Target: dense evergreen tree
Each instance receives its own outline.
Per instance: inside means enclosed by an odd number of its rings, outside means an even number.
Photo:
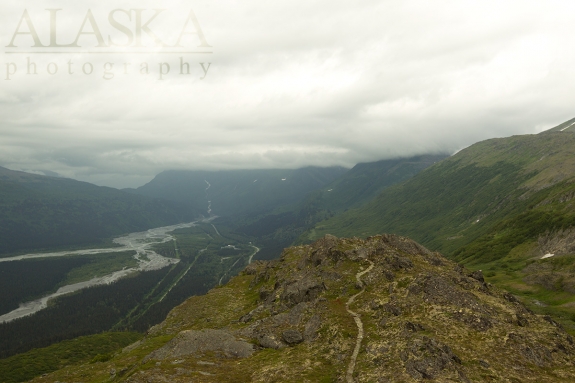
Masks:
[[[166,268],[155,271],[140,273],[132,277],[122,279],[112,284],[88,288],[66,296],[55,299],[48,307],[31,316],[22,318],[0,325],[0,358],[24,352],[33,348],[44,347],[63,340],[85,335],[100,333],[111,328],[141,302],[146,294],[154,288],[170,269]]]
[[[89,262],[88,258],[72,257],[62,257],[64,258],[29,260],[0,263],[0,315],[7,313],[17,308],[19,304],[45,295],[55,290],[59,283],[65,279],[68,272],[75,268],[83,265]]]

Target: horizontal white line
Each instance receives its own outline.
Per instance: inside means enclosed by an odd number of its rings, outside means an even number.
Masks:
[[[155,51],[141,52],[143,51],[133,52],[128,51],[124,52],[115,52],[111,51],[107,52],[100,52],[78,51],[57,52],[27,51],[19,51],[17,52],[3,52],[9,54],[135,54],[195,54],[211,54],[214,52],[169,52],[165,51],[161,52]]]

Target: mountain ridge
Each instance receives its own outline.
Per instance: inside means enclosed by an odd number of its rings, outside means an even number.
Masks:
[[[575,239],[571,234],[575,224],[575,130],[562,130],[575,120],[571,120],[555,128],[538,134],[492,139],[479,142],[428,168],[403,183],[390,187],[365,206],[322,221],[300,237],[299,241],[305,243],[327,234],[365,237],[384,231],[411,237],[434,250],[439,251],[471,268],[484,270],[488,280],[522,297],[532,310],[554,316],[570,331],[575,331],[575,289],[571,288],[575,273],[570,266],[573,260]]]
[[[394,184],[411,177],[445,156],[429,154],[414,157],[398,158],[358,164],[321,188],[309,192],[301,199],[293,204],[280,206],[270,212],[249,217],[242,216],[234,218],[228,217],[220,218],[216,222],[230,224],[235,231],[246,235],[253,236],[255,241],[261,244],[262,250],[259,255],[263,259],[273,259],[286,247],[290,246],[304,231],[312,227],[315,223],[354,207],[360,206],[368,202],[371,198],[382,190]]]
[[[150,182],[131,192],[152,197],[170,200],[191,206],[209,215],[208,209],[216,215],[223,216],[245,214],[260,214],[274,209],[281,205],[293,203],[304,197],[307,193],[322,187],[345,172],[346,168],[338,167],[321,168],[317,167],[308,167],[297,169],[266,169],[205,171],[171,170],[160,173]]]
[[[174,309],[162,323],[150,329],[144,339],[117,353],[106,361],[66,368],[32,381],[77,380],[88,376],[92,382],[114,381],[135,383],[153,381],[188,382],[326,382],[330,381],[365,382],[439,381],[444,382],[562,382],[575,379],[575,342],[552,318],[533,314],[512,295],[485,282],[482,273],[469,271],[407,238],[391,235],[379,235],[362,240],[327,236],[310,245],[287,248],[277,261],[255,262],[224,286],[211,290],[207,295],[193,297]]]
[[[459,237],[466,229],[505,208],[516,210],[525,205],[521,201],[527,201],[540,191],[552,188],[560,183],[570,183],[575,177],[575,131],[559,132],[552,130],[538,134],[486,140],[473,145],[423,171],[410,180],[386,190],[363,208],[318,224],[317,232],[309,235],[309,239],[317,238],[327,233],[338,235],[371,235],[383,230],[411,236],[437,250],[449,252],[462,245],[462,241],[449,242],[445,238]],[[433,221],[433,217],[429,217],[430,207],[422,208],[419,203],[431,189],[436,195],[430,195],[429,205],[441,203],[442,208],[436,208],[444,217],[447,213],[458,224],[449,224],[450,230],[438,225],[419,231],[418,226]],[[392,217],[391,209],[396,216],[400,206],[407,206],[409,211],[402,211],[403,216],[410,215],[411,229],[405,229],[392,222],[398,220]],[[361,223],[378,214],[378,225],[366,226]],[[516,200],[515,207],[508,203],[510,199]],[[464,218],[457,210],[467,211]],[[358,223],[355,227],[351,221],[355,219]],[[486,195],[492,195],[491,200]]]

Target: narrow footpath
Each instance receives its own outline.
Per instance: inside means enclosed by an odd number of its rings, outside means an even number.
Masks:
[[[347,301],[346,306],[347,311],[354,319],[358,328],[358,334],[356,342],[355,348],[351,357],[346,376],[347,383],[354,383],[353,375],[358,355],[361,345],[362,340],[364,335],[363,324],[361,320],[360,315],[350,310],[350,305],[354,302],[355,298],[362,294],[365,290],[365,287],[363,287],[361,291],[353,296]],[[373,262],[369,261],[370,266],[366,269],[357,273],[356,275],[356,279],[359,285],[363,286],[360,278],[365,274],[371,271],[374,266]]]

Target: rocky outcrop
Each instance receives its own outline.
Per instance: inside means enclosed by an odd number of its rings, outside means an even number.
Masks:
[[[291,307],[302,302],[307,302],[312,301],[319,297],[322,291],[326,289],[325,284],[318,279],[308,275],[304,275],[301,279],[285,283],[281,288],[282,292],[280,296],[281,303],[286,303],[287,307]]]
[[[575,253],[575,228],[572,227],[565,230],[560,230],[552,232],[546,232],[538,238],[538,243],[541,255],[552,254],[556,255],[567,254],[571,254]]]
[[[105,364],[105,379],[110,379],[110,370],[125,372],[113,376],[114,381],[145,382],[313,382],[317,381],[352,382],[575,382],[575,343],[558,322],[549,317],[536,315],[511,294],[491,286],[480,271],[472,272],[406,238],[392,235],[382,235],[364,239],[341,239],[329,235],[310,245],[286,249],[278,260],[269,262],[254,262],[226,285],[212,290],[205,296],[192,298],[171,312],[165,322],[151,330],[146,338]],[[67,381],[84,381],[84,374],[66,375]],[[84,369],[83,374],[94,373]]]
[[[282,338],[287,344],[291,345],[295,345],[301,343],[304,339],[302,335],[299,331],[292,329],[288,330],[287,330],[282,333]]]
[[[413,378],[419,380],[434,380],[440,375],[446,372],[464,382],[470,382],[461,370],[461,359],[453,353],[450,347],[426,336],[413,339],[408,347],[400,353],[400,357],[404,364],[407,373]]]
[[[152,359],[161,360],[191,356],[201,356],[207,352],[211,352],[222,358],[245,358],[251,356],[254,351],[253,345],[247,342],[241,340],[237,340],[233,335],[225,331],[212,329],[207,329],[200,331],[188,330],[180,332],[178,335],[164,346],[148,355],[144,360],[145,361]]]
[[[321,321],[320,316],[316,314],[311,317],[305,325],[304,330],[303,336],[305,341],[311,342],[315,340],[318,336],[317,332],[321,326]]]

